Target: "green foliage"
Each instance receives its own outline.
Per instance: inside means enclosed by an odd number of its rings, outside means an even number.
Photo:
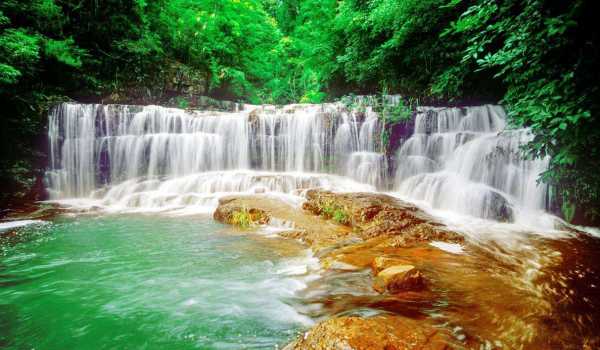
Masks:
[[[347,210],[332,200],[323,200],[318,202],[318,209],[321,215],[322,216],[327,219],[332,219],[338,223],[346,225],[350,223],[350,216],[347,212]]]
[[[540,179],[557,188],[562,195],[565,217],[572,218],[575,207],[569,203],[578,203],[589,218],[598,219],[598,204],[600,200],[600,184],[595,173],[600,166],[600,131],[595,124],[600,110],[600,93],[598,86],[600,54],[597,49],[599,42],[598,30],[589,14],[592,9],[587,1],[557,2],[538,0],[497,2],[490,0],[480,0],[470,7],[458,18],[444,34],[465,41],[460,70],[488,71],[505,86],[504,103],[508,108],[510,121],[514,127],[530,127],[534,137],[526,149],[533,157],[550,157],[550,168]]]
[[[185,98],[178,96],[176,99],[176,103],[178,107],[179,108],[183,109],[187,109],[188,108],[190,104],[188,100]]]
[[[324,201],[319,203],[320,207],[319,207],[321,214],[322,215],[326,218],[331,218],[333,215],[336,209],[336,207],[333,201]]]
[[[39,37],[28,33],[23,29],[8,28],[0,31],[0,83],[7,84],[15,84],[23,74],[30,73],[34,64],[40,59]]]
[[[72,67],[79,68],[82,66],[82,57],[86,51],[75,46],[73,38],[68,38],[64,40],[59,40],[47,39],[45,43],[45,53],[47,56],[55,58],[57,61],[65,64]]]
[[[242,228],[248,228],[254,224],[252,217],[249,211],[245,208],[242,209],[242,210],[234,212],[231,217],[231,224],[238,226]]]
[[[418,104],[418,100],[413,98],[405,98],[401,97],[396,101],[388,100],[390,99],[386,88],[380,95],[376,96],[371,107],[377,112],[383,126],[381,135],[381,145],[384,152],[389,150],[391,130],[396,124],[409,121],[412,117],[415,110]]]
[[[140,99],[151,102],[166,96],[187,109],[194,94],[255,103],[322,102],[350,92],[371,94],[380,91],[412,97],[395,106],[380,103],[376,106],[386,127],[381,137],[383,146],[389,143],[389,127],[410,117],[418,101],[471,99],[502,100],[508,109],[511,126],[532,128],[533,140],[526,149],[530,157],[549,157],[550,167],[540,180],[553,185],[560,208],[576,202],[575,220],[584,212],[590,217],[599,215],[600,181],[595,175],[600,166],[600,128],[596,126],[600,108],[600,37],[592,1],[508,0],[137,0],[107,0],[102,2],[85,0],[5,0],[0,3],[0,99],[3,104],[0,133],[2,193],[11,193],[24,169],[39,163],[32,149],[43,130],[45,110],[49,102],[64,97],[92,99],[108,95],[119,101]]]
[[[0,84],[13,84],[17,82],[19,77],[21,76],[21,72],[11,65],[0,63]]]
[[[205,75],[207,92],[226,87],[231,95],[236,98],[256,99],[261,93],[260,88],[272,78],[273,73],[270,67],[276,55],[274,48],[281,36],[274,22],[265,12],[259,0],[227,1],[207,0],[200,1],[184,0],[169,0],[159,12],[156,24],[159,35],[169,49],[169,55],[181,62],[200,71]]]
[[[366,1],[349,0],[341,2],[339,13],[336,18],[336,29],[342,32],[343,41],[347,43],[337,59],[343,70],[347,80],[363,84],[379,85],[383,81],[394,91],[409,95],[421,95],[427,91],[433,78],[448,65],[455,53],[455,44],[439,37],[440,31],[447,26],[452,13],[456,9],[444,7],[446,0],[372,0]]]
[[[243,228],[247,228],[258,225],[267,223],[269,220],[267,216],[264,211],[256,209],[248,209],[244,207],[241,209],[233,212],[230,219],[231,224],[239,226]]]
[[[343,224],[349,224],[350,220],[349,216],[346,212],[346,211],[340,208],[338,208],[333,212],[332,219],[338,223]]]
[[[565,200],[562,204],[561,210],[564,217],[568,222],[572,221],[574,217],[576,208],[575,204],[571,203]]]

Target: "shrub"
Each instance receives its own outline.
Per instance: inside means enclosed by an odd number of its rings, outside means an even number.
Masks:
[[[239,226],[243,228],[247,228],[258,225],[265,224],[269,221],[269,217],[263,210],[257,209],[248,209],[244,207],[240,210],[236,211],[232,213],[230,222],[231,224]]]
[[[330,200],[319,201],[319,209],[321,216],[327,219],[332,219],[338,223],[343,224],[348,224],[350,221],[350,217],[344,208]]]
[[[348,224],[349,222],[349,216],[346,212],[346,211],[341,208],[336,208],[333,214],[333,220],[341,224]]]
[[[244,208],[242,210],[234,212],[232,215],[231,220],[231,224],[239,226],[243,228],[248,228],[254,224],[254,222],[250,213],[248,209]]]

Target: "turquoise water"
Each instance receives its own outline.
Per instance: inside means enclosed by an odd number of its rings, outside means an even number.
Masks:
[[[0,241],[0,349],[210,349],[271,348],[284,345],[313,321],[295,311],[294,304],[298,303],[294,292],[302,288],[307,277],[303,265],[309,260],[298,247],[281,248],[275,239],[231,232],[231,228],[219,224],[208,218],[176,218],[144,215],[132,216],[82,216],[57,218],[50,224],[20,228],[16,235],[6,236]]]

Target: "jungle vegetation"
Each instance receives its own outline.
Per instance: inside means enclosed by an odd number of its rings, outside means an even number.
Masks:
[[[194,96],[204,95],[216,98],[256,103],[319,102],[332,100],[349,93],[395,93],[429,103],[499,102],[507,107],[512,127],[531,127],[536,137],[524,150],[530,157],[551,157],[551,168],[539,179],[553,185],[555,199],[568,219],[597,223],[600,216],[600,129],[597,122],[600,111],[600,53],[599,32],[592,0],[138,0],[3,0],[0,4],[0,99],[2,110],[0,121],[0,179],[3,200],[30,197],[43,167],[44,120],[49,106],[62,100],[144,103],[157,101],[186,107],[194,105]]]

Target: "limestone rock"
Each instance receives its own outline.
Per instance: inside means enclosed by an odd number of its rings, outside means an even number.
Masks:
[[[464,237],[456,233],[443,228],[426,223],[422,223],[416,225],[410,226],[402,230],[400,234],[396,234],[390,239],[384,242],[383,245],[390,248],[410,247],[419,243],[437,241],[456,243],[460,243],[464,242]]]
[[[378,273],[375,279],[373,287],[375,290],[381,293],[388,292],[393,294],[405,291],[417,291],[425,289],[425,280],[421,272],[412,265],[394,265],[383,270]]]

